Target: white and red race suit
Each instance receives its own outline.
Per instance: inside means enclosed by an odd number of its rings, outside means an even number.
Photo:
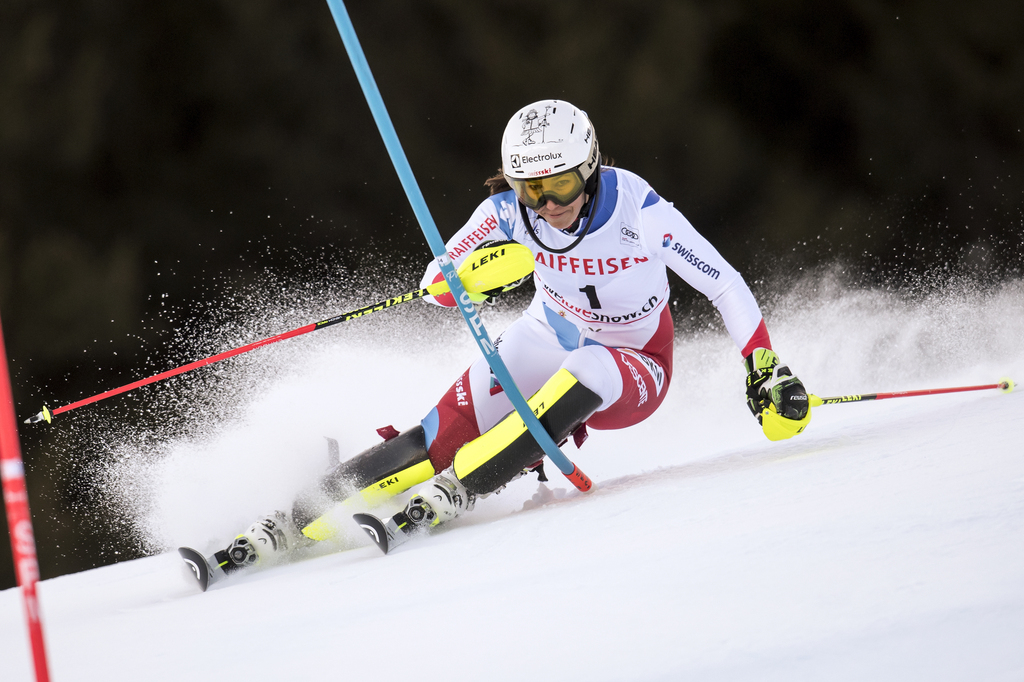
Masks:
[[[529,247],[534,252],[536,293],[528,309],[495,340],[499,352],[521,392],[528,398],[563,366],[604,401],[586,423],[593,429],[621,429],[647,419],[663,401],[671,378],[674,327],[668,308],[669,288],[666,265],[717,306],[730,335],[744,357],[757,347],[772,348],[758,304],[741,276],[670,202],[665,201],[641,177],[620,168],[603,167],[598,195],[590,210],[596,212],[589,232],[573,250],[557,255],[540,247],[525,226],[516,197],[511,190],[491,196],[479,205],[468,222],[447,242],[448,254],[456,267],[483,241],[511,239]],[[422,422],[432,463],[438,473],[450,465],[457,449],[493,426],[513,408],[482,356],[457,380]],[[577,236],[551,227],[532,210],[526,214],[543,243],[556,250],[571,244]],[[431,262],[420,285],[424,287],[441,279],[439,264]],[[451,293],[429,299],[440,305],[455,306]],[[586,223],[587,216],[578,221],[577,230]]]

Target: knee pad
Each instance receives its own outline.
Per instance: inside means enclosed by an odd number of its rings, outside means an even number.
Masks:
[[[464,446],[456,454],[453,465],[455,474],[468,492],[479,495],[490,493],[508,482],[525,468],[543,458],[544,453],[517,413],[513,412],[488,431]],[[541,423],[556,443],[563,441],[591,415],[603,403],[599,396],[581,383],[567,369],[560,369],[527,402]]]

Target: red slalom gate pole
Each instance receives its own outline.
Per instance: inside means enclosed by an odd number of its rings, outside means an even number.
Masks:
[[[0,475],[18,584],[22,590],[24,606],[37,682],[50,682],[42,627],[36,590],[39,573],[34,536],[30,514],[11,386],[2,326],[0,322]]]

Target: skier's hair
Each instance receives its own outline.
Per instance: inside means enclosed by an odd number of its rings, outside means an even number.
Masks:
[[[496,174],[487,178],[483,184],[488,188],[491,196],[507,191],[512,190],[507,181],[501,168],[499,168]],[[613,167],[615,164],[613,158],[602,155],[600,164],[604,167]]]
[[[487,178],[483,184],[489,189],[489,194],[491,196],[510,190],[511,188],[503,173],[501,168],[499,168],[496,174]]]

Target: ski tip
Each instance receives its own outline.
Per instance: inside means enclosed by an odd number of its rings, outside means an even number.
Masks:
[[[389,548],[389,543],[386,529],[382,521],[373,515],[361,513],[353,514],[354,521],[360,526],[383,553],[387,555]]]
[[[195,550],[187,547],[179,547],[178,552],[185,563],[191,570],[196,579],[201,591],[205,592],[210,584],[210,570],[209,565],[203,555]]]

